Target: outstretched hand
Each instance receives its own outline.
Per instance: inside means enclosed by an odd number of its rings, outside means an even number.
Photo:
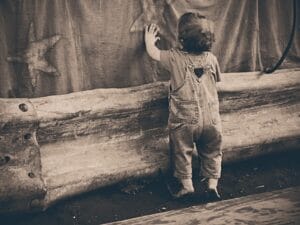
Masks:
[[[155,60],[160,61],[160,50],[156,47],[155,43],[160,39],[158,35],[159,29],[159,27],[155,24],[151,24],[145,27],[145,39],[146,49],[150,57]]]
[[[155,44],[159,39],[160,41],[160,37],[158,36],[159,28],[156,24],[151,24],[147,26],[146,25],[145,32],[145,41],[147,45],[147,43],[151,44]]]

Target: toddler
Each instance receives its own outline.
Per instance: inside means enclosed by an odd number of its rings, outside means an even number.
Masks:
[[[198,13],[186,13],[179,18],[178,29],[178,39],[181,45],[181,49],[160,50],[155,45],[159,38],[158,36],[159,28],[154,24],[147,26],[145,32],[145,39],[146,49],[150,57],[160,62],[164,68],[171,72],[169,99],[169,119],[168,123],[171,154],[171,162],[173,175],[180,184],[180,188],[176,190],[171,190],[172,197],[178,198],[194,192],[192,180],[192,153],[195,145],[201,162],[200,172],[206,183],[206,192],[213,198],[218,199],[220,196],[217,190],[218,180],[221,174],[221,167],[222,153],[221,149],[222,133],[216,82],[220,81],[220,71],[218,62],[216,58],[210,51],[214,38],[213,23]]]

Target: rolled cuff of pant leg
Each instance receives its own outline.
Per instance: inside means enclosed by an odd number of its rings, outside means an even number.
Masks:
[[[212,178],[215,179],[220,179],[221,175],[222,174],[215,174],[217,175],[213,174],[210,174],[201,172],[200,176],[208,179]]]
[[[206,178],[210,178],[219,179],[221,176],[221,164],[219,168],[210,169],[203,167],[203,166],[202,164],[200,172],[200,176]]]
[[[181,180],[184,179],[192,179],[192,174],[189,175],[181,174],[175,171],[173,176]]]

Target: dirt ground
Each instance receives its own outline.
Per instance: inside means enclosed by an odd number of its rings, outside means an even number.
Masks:
[[[180,200],[172,200],[169,195],[164,182],[158,178],[153,180],[146,179],[133,182],[129,182],[116,185],[79,196],[63,201],[44,212],[31,214],[6,215],[2,215],[0,219],[0,224],[7,225],[97,225],[109,222],[126,219],[159,212],[186,207],[199,204],[204,204],[205,202],[201,196],[201,184],[200,179],[194,178],[194,183],[198,193],[197,198]],[[223,199],[228,199],[295,186],[300,185],[300,152],[295,151],[266,156],[246,161],[224,165],[219,190]]]

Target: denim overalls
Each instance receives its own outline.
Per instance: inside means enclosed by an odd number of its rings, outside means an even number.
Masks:
[[[221,167],[222,153],[221,148],[222,134],[221,121],[219,111],[219,103],[215,79],[213,75],[213,69],[211,65],[206,63],[209,54],[204,53],[200,56],[192,60],[190,56],[186,54],[186,65],[184,83],[174,90],[170,90],[169,101],[169,132],[172,163],[172,167],[174,172],[174,176],[180,179],[192,178],[192,153],[195,145],[201,161],[201,166],[200,170],[201,176],[208,178],[219,178],[221,173]],[[196,68],[199,68],[203,75],[198,77],[194,72]]]

